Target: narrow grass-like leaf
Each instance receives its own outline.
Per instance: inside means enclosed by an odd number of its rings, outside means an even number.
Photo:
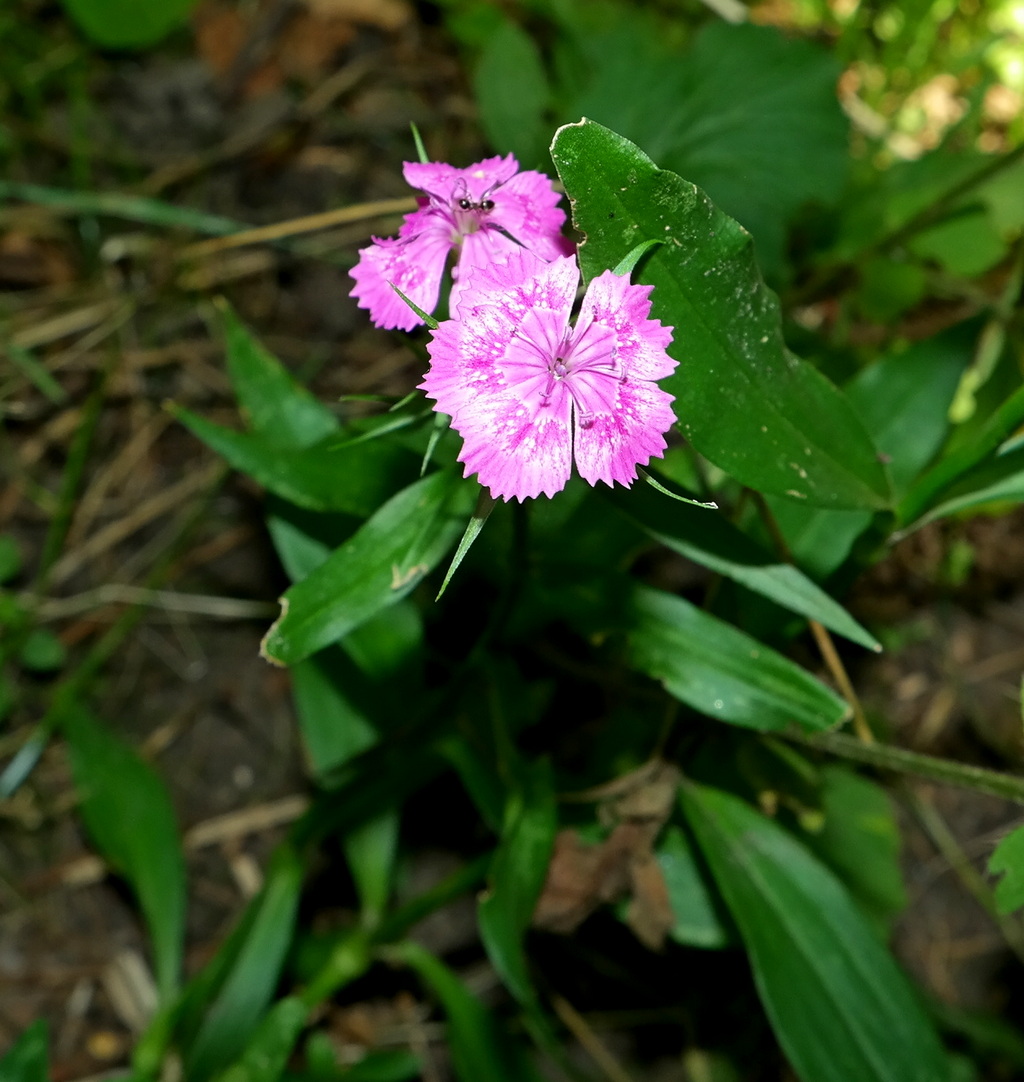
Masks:
[[[642,468],[638,468],[638,474],[648,485],[661,494],[682,503],[708,510],[718,510],[718,504],[713,501],[701,501],[671,490],[660,482],[650,473]]]
[[[478,915],[482,940],[495,969],[514,996],[523,1004],[532,1004],[537,998],[528,973],[523,941],[545,880],[558,822],[555,795],[550,767],[543,761],[533,766],[522,765],[518,787],[510,792],[502,838],[491,868],[489,891],[480,901]]]
[[[638,244],[614,267],[613,272],[616,276],[630,275],[644,254],[663,242],[657,239],[649,239]]]
[[[884,508],[890,499],[885,471],[859,417],[841,392],[814,368],[790,354],[783,341],[778,299],[763,283],[755,261],[749,233],[715,207],[697,187],[673,173],[659,169],[638,147],[598,124],[585,120],[558,129],[551,152],[573,206],[574,222],[587,236],[578,253],[587,279],[615,265],[640,242],[653,239],[663,241],[645,262],[638,281],[653,285],[652,316],[675,328],[669,351],[680,365],[661,385],[676,396],[675,408],[682,432],[699,452],[742,482],[760,490],[829,508]]]
[[[45,1022],[41,1019],[32,1023],[22,1034],[0,1060],[0,1082],[49,1082],[50,1077],[47,1064],[47,1027]]]
[[[710,882],[707,870],[699,863],[692,840],[677,826],[671,826],[665,830],[657,848],[656,857],[662,872],[675,920],[670,937],[681,944],[707,949],[721,948],[728,945],[735,934],[731,929],[721,901]]]
[[[539,1076],[527,1060],[521,1048],[513,1044],[506,1034],[499,1029],[493,1017],[469,991],[461,980],[446,966],[417,943],[407,940],[396,952],[399,958],[412,967],[438,998],[448,1018],[448,1038],[455,1074],[461,1082],[539,1082]]]
[[[427,313],[419,307],[396,286],[392,283],[389,283],[394,291],[402,300],[427,326],[431,330],[436,330],[439,325],[438,321],[431,315]]]
[[[279,1082],[296,1043],[305,1025],[309,1010],[303,1001],[295,997],[286,997],[274,1005],[252,1033],[248,1034],[244,1052],[237,1063],[216,1076],[216,1082]]]
[[[451,470],[428,476],[396,494],[343,545],[302,581],[293,586],[282,598],[282,614],[264,639],[263,652],[270,660],[289,665],[336,641],[413,590],[420,580],[435,567],[461,532],[470,513],[476,486],[465,483]]]
[[[763,644],[677,596],[646,587],[636,587],[627,615],[627,643],[629,660],[635,668],[662,682],[669,693],[702,713],[733,724],[760,730],[779,730],[795,722],[810,731],[831,728],[848,716],[849,708],[845,702],[806,671]]]
[[[214,959],[213,988],[215,996],[194,1039],[186,1050],[186,1077],[192,1082],[201,1082],[229,1064],[245,1047],[252,1031],[269,1004],[278,981],[285,954],[291,942],[302,877],[302,867],[298,857],[290,847],[282,847],[275,855],[262,891],[253,902],[244,922],[241,938],[224,945],[230,949],[223,959]]]
[[[185,919],[185,867],[178,829],[170,799],[160,776],[109,730],[82,709],[68,708],[62,715],[63,732],[67,738],[82,817],[95,844],[114,869],[129,882],[138,899],[151,935],[157,986],[165,1001],[177,988],[180,975]]]
[[[440,600],[453,576],[481,531],[496,503],[495,499],[491,496],[487,489],[481,488],[478,498],[477,505],[456,550],[435,600]]]
[[[215,424],[183,408],[174,408],[175,415],[191,432],[224,458],[230,465],[251,477],[270,491],[303,508],[315,511],[341,511],[361,517],[368,517],[399,486],[415,477],[416,457],[395,443],[380,441],[339,444],[331,438],[321,445],[302,448],[284,447],[259,435],[231,430]]]
[[[63,404],[67,399],[67,394],[42,363],[28,350],[8,340],[3,345],[5,353],[28,380],[54,404]]]
[[[685,782],[681,791],[683,809],[747,947],[757,987],[780,1044],[802,1082],[943,1082],[949,1078],[948,1065],[934,1030],[907,981],[839,880],[783,829],[731,794]]]
[[[809,619],[815,620],[839,634],[872,650],[879,651],[882,646],[844,608],[796,567],[775,559],[722,516],[683,505],[669,503],[639,485],[630,490],[615,489],[605,495],[655,540],[678,553]]]
[[[152,225],[182,229],[213,236],[222,236],[250,229],[247,224],[220,216],[208,214],[189,207],[178,206],[158,199],[113,192],[81,191],[0,179],[0,200],[5,201],[13,199],[49,207],[68,214],[87,216],[107,216]]]
[[[1010,396],[983,424],[974,440],[943,457],[913,485],[898,508],[900,522],[912,524],[938,503],[946,490],[996,450],[1024,421],[1024,386]]]
[[[410,126],[419,162],[426,165],[430,160],[427,154],[418,126],[414,123],[410,123]]]
[[[229,373],[242,410],[254,433],[274,444],[299,450],[312,447],[339,430],[340,423],[333,413],[304,387],[255,339],[226,302],[219,302],[218,307],[222,331],[226,344]]]
[[[990,503],[1024,500],[1024,449],[1018,449],[996,458],[965,474],[950,491],[947,497],[918,519],[905,532],[918,528],[930,522]]]
[[[52,732],[52,725],[39,724],[19,748],[0,774],[0,800],[5,800],[15,793],[34,768],[48,745]]]

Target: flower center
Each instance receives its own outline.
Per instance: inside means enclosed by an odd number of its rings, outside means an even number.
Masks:
[[[472,200],[466,195],[453,201],[452,207],[457,231],[460,238],[476,232],[482,227],[485,217],[493,210],[495,205],[493,199],[487,198],[476,201]]]

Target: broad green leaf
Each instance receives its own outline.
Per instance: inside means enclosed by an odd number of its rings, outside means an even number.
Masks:
[[[395,443],[383,440],[342,443],[335,436],[318,445],[299,449],[284,447],[261,436],[225,428],[182,408],[175,408],[174,414],[191,432],[224,458],[230,465],[251,477],[270,491],[300,507],[315,511],[340,511],[366,518],[399,486],[416,477],[416,457]]]
[[[156,44],[165,37],[176,27],[183,23],[197,0],[147,0],[141,3],[136,0],[63,0],[64,7],[89,38],[98,46],[109,49],[144,49]]]
[[[45,1022],[41,1019],[32,1023],[21,1035],[0,1060],[0,1082],[48,1082],[50,1076],[47,1064],[47,1027]]]
[[[354,700],[351,690],[352,686],[367,683],[349,658],[336,647],[332,647],[295,664],[291,670],[297,715],[305,749],[315,778],[340,766],[377,741],[376,728],[362,705]]]
[[[638,485],[629,490],[613,489],[606,497],[655,540],[681,555],[733,580],[793,612],[817,621],[839,634],[872,650],[881,650],[879,643],[840,605],[796,567],[773,558],[720,514],[669,500],[647,488]]]
[[[680,428],[696,450],[743,483],[760,490],[828,508],[884,508],[890,497],[885,471],[859,417],[841,392],[814,368],[790,354],[782,338],[778,299],[763,283],[755,262],[749,233],[715,207],[694,184],[658,167],[634,145],[602,126],[584,120],[558,129],[551,153],[573,205],[574,223],[588,236],[578,253],[587,279],[616,264],[637,244],[647,239],[663,239],[644,264],[638,280],[653,286],[651,315],[674,328],[670,353],[680,365],[661,385],[675,395]]]
[[[253,1029],[271,1001],[292,936],[302,879],[302,864],[290,847],[277,850],[261,893],[251,903],[238,936],[225,945],[223,956],[214,959],[209,981],[200,981],[214,996],[194,1039],[185,1050],[186,1076],[191,1082],[201,1082],[225,1067],[243,1051]]]
[[[973,328],[958,327],[918,343],[902,352],[888,354],[861,371],[845,388],[848,397],[860,414],[880,453],[885,456],[895,492],[899,497],[931,461],[939,450],[949,430],[948,410],[962,372],[969,362],[976,335]]]
[[[995,888],[995,896],[996,904],[1001,914],[1007,915],[1024,906],[1024,826],[1019,826],[1002,839],[990,857],[987,870],[992,874],[1002,874]]]
[[[243,414],[254,433],[279,447],[301,450],[314,446],[339,430],[339,422],[329,408],[318,400],[291,375],[250,333],[227,303],[218,306],[227,349],[228,368]]]
[[[758,990],[779,1041],[798,1076],[806,1082],[944,1082],[949,1075],[942,1047],[912,988],[840,882],[783,829],[731,794],[685,782],[680,792],[683,810],[742,936],[751,961]]]
[[[517,785],[509,794],[502,837],[491,868],[488,891],[480,901],[478,915],[482,940],[495,969],[514,996],[524,1005],[536,1001],[536,994],[529,976],[523,942],[545,880],[558,822],[554,788],[549,764],[541,761],[533,765],[521,764]]]
[[[785,224],[805,202],[832,203],[841,195],[848,162],[848,125],[834,93],[840,67],[832,54],[806,41],[785,35],[775,28],[708,21],[685,51],[670,48],[658,24],[623,6],[618,20],[596,32],[566,30],[575,37],[591,68],[589,83],[571,98],[566,116],[586,116],[632,140],[656,161],[698,184],[725,212],[739,221],[754,235],[762,265],[777,275],[784,265]]]
[[[185,869],[179,833],[172,804],[161,777],[129,747],[83,709],[68,707],[60,716],[69,749],[82,818],[99,851],[133,889],[146,920],[152,944],[156,982],[164,1001],[175,992],[180,976],[185,921]]]
[[[550,103],[550,93],[539,51],[529,35],[511,21],[504,19],[488,36],[477,62],[473,80],[474,95],[480,114],[480,121],[489,142],[501,153],[512,152],[525,169],[541,164],[546,138],[544,115]]]
[[[886,458],[895,493],[902,496],[934,457],[949,431],[948,410],[961,375],[974,347],[975,331],[970,327],[959,327],[916,344],[902,352],[889,354],[861,371],[844,389],[858,411],[881,454]],[[790,500],[768,497],[770,507],[797,563],[815,577],[825,578],[837,569],[848,556],[856,539],[870,526],[871,513],[831,511],[801,506]]]
[[[971,278],[979,276],[1003,259],[1007,251],[1007,245],[989,215],[984,209],[979,208],[972,211],[958,212],[946,220],[916,234],[908,243],[909,250],[922,259],[933,260],[951,274]]]
[[[475,486],[463,482],[452,470],[432,474],[396,494],[343,545],[305,579],[289,589],[282,599],[282,613],[265,638],[262,651],[269,659],[286,665],[297,662],[337,640],[405,596],[436,566],[465,527],[475,496]]]
[[[809,848],[838,874],[858,901],[885,925],[906,907],[907,897],[902,880],[899,861],[901,839],[892,804],[883,788],[846,768],[838,766],[826,766],[821,772],[822,829],[807,835],[806,841]]]
[[[626,629],[629,660],[634,667],[663,683],[668,692],[701,713],[730,723],[760,730],[783,729],[794,722],[809,730],[829,729],[849,715],[847,704],[807,672],[763,644],[677,596],[646,587],[636,587],[629,609]]]
[[[708,949],[725,947],[734,937],[722,908],[722,903],[708,881],[708,872],[700,865],[689,837],[677,826],[670,826],[665,830],[657,848],[656,857],[663,874],[675,920],[670,936],[680,944]]]
[[[401,945],[398,955],[415,970],[421,979],[439,999],[448,1019],[448,1038],[455,1075],[462,1082],[539,1082],[539,1076],[526,1059],[522,1049],[512,1043],[508,1036],[500,1030],[494,1018],[469,991],[461,980],[445,965],[414,941],[407,941]]]

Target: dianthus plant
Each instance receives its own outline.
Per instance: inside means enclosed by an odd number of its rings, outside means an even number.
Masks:
[[[407,215],[397,238],[374,238],[372,245],[360,251],[360,259],[351,272],[357,286],[350,292],[380,328],[411,330],[423,321],[396,293],[393,285],[423,311],[432,312],[437,304],[447,259],[452,251],[456,254],[451,301],[453,309],[472,270],[500,260],[523,247],[548,260],[571,252],[573,245],[560,234],[566,215],[557,205],[559,198],[547,176],[535,171],[520,171],[516,159],[511,155],[486,159],[463,169],[440,163],[403,163],[406,182],[424,193],[417,210]]]
[[[672,373],[677,363],[664,351],[671,340],[671,328],[649,318],[651,287],[634,284],[608,270],[589,283],[575,326],[569,321],[580,277],[575,257],[560,257],[548,262],[520,248],[500,262],[477,268],[458,296],[457,317],[439,324],[428,347],[432,364],[421,387],[436,403],[435,409],[448,414],[465,443],[459,458],[496,497],[521,499],[560,492],[571,474],[572,461],[585,481],[629,484],[637,477],[637,467],[664,453],[664,434],[676,420],[670,405],[674,398],[654,382]]]

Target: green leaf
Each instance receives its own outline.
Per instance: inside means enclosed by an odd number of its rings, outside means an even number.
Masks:
[[[476,507],[461,539],[447,571],[435,601],[440,599],[465,556],[480,533],[496,503],[487,489],[481,487],[478,498]]]
[[[292,665],[342,637],[378,613],[407,595],[438,563],[462,531],[472,508],[476,486],[464,483],[453,471],[438,471],[393,496],[375,515],[308,577],[288,590],[282,599],[282,614],[264,639],[263,652],[272,661]]]
[[[22,564],[19,546],[13,537],[3,534],[0,538],[0,584],[8,582],[20,571]]]
[[[897,497],[906,492],[937,453],[949,431],[948,410],[973,347],[975,328],[961,326],[916,344],[902,352],[889,354],[861,371],[845,388],[848,397],[862,417],[880,453],[885,457]],[[871,513],[830,511],[801,506],[793,501],[768,497],[769,505],[797,563],[811,574],[824,579],[845,561],[856,539],[870,526]]]
[[[137,756],[135,752],[82,709],[68,707],[60,717],[68,745],[83,820],[100,853],[129,882],[143,911],[152,943],[156,983],[164,1001],[176,991],[180,975],[185,919],[185,868],[178,828],[171,802],[161,777]]]
[[[254,433],[277,446],[298,450],[309,449],[339,431],[340,425],[334,414],[295,379],[250,333],[230,307],[223,301],[218,304],[222,330],[226,342],[229,373],[244,416]]]
[[[493,1017],[468,990],[449,968],[414,941],[406,941],[396,952],[400,958],[412,967],[439,999],[448,1018],[448,1038],[455,1075],[462,1082],[539,1082],[539,1075],[532,1069],[521,1048],[513,1043],[498,1027]]]
[[[959,327],[916,344],[902,352],[886,355],[860,372],[845,388],[847,395],[863,419],[879,451],[885,456],[896,495],[901,495],[938,452],[949,430],[948,412],[962,372],[969,361],[975,337],[974,328]]]
[[[661,385],[675,395],[680,428],[696,450],[743,483],[760,490],[829,508],[883,508],[890,495],[884,469],[860,419],[841,392],[814,368],[787,352],[782,336],[778,299],[764,285],[754,260],[750,234],[715,207],[695,185],[659,168],[635,146],[602,126],[584,120],[557,130],[551,153],[573,205],[574,223],[588,235],[578,254],[588,279],[617,263],[641,241],[658,238],[664,241],[648,258],[638,280],[653,285],[652,316],[675,328],[669,353],[679,361],[678,370]]]
[[[398,849],[399,825],[399,812],[396,808],[353,828],[346,834],[343,844],[360,903],[362,921],[372,928],[379,922],[386,908],[391,892]]]
[[[1024,447],[996,457],[964,475],[949,491],[947,497],[913,523],[912,528],[916,529],[930,522],[987,504],[1009,501],[1017,502],[1024,500]]]
[[[93,42],[103,48],[116,49],[143,49],[156,44],[184,21],[196,0],[147,0],[141,3],[136,0],[62,0],[67,12]]]
[[[547,78],[539,52],[529,35],[509,20],[503,19],[489,34],[477,62],[473,80],[474,95],[480,114],[480,121],[489,142],[501,153],[512,152],[525,168],[541,163],[546,135],[544,117],[551,100]]]
[[[67,657],[66,649],[58,637],[46,628],[32,628],[21,647],[19,657],[21,664],[31,671],[44,673],[56,671],[62,667]]]
[[[276,1082],[280,1079],[302,1030],[305,1026],[309,1010],[305,1002],[295,997],[286,997],[276,1003],[254,1031],[247,1036],[245,1050],[238,1062],[227,1070],[216,1076],[217,1082]]]
[[[0,1082],[49,1082],[49,1073],[47,1063],[47,1024],[41,1019],[31,1024],[21,1035],[14,1044],[0,1060]]]
[[[397,444],[384,440],[341,443],[335,436],[318,445],[297,449],[267,440],[261,435],[235,431],[210,422],[186,409],[174,407],[174,415],[198,438],[223,457],[230,465],[251,477],[271,492],[303,508],[315,511],[340,511],[366,518],[398,487],[416,477],[416,457]]]
[[[196,984],[197,992],[215,995],[197,1033],[185,1051],[186,1068],[185,1075],[191,1082],[201,1082],[226,1066],[242,1052],[253,1029],[271,1001],[292,936],[302,880],[302,864],[290,846],[277,850],[261,893],[251,902],[238,936],[229,940]]]
[[[681,792],[683,810],[742,936],[752,964],[757,987],[779,1041],[799,1077],[806,1082],[939,1082],[949,1077],[943,1050],[911,987],[839,881],[784,830],[729,793],[684,782]]]
[[[605,496],[655,540],[672,550],[766,597],[787,609],[820,623],[839,634],[872,650],[881,650],[880,644],[840,605],[796,567],[777,561],[721,515],[667,500],[641,485],[628,490],[614,489]]]
[[[901,875],[899,859],[901,839],[892,804],[885,789],[842,766],[827,766],[821,771],[823,824],[819,831],[808,833],[806,840],[808,847],[837,873],[870,915],[877,916],[884,926],[906,907],[907,897]]]
[[[336,1065],[337,1056],[330,1041],[325,1034],[318,1031],[312,1035],[307,1043],[306,1056],[313,1070],[308,1077],[309,1082],[412,1082],[422,1076],[423,1066],[415,1055],[404,1049],[389,1049],[369,1052],[362,1059],[340,1071]],[[317,1064],[313,1066],[314,1048],[320,1048],[321,1038],[324,1046],[322,1057],[317,1053]]]
[[[518,784],[509,794],[502,837],[492,865],[488,892],[480,901],[478,913],[481,936],[486,950],[498,974],[515,997],[523,1004],[535,1003],[536,993],[528,972],[523,942],[545,880],[558,822],[554,788],[549,764],[541,761],[531,766],[521,763]]]
[[[656,858],[663,874],[675,922],[669,934],[680,944],[708,949],[720,948],[729,944],[733,938],[726,916],[722,911],[722,903],[708,880],[708,873],[700,864],[689,836],[677,826],[670,826],[664,831],[656,852]]]
[[[1002,875],[995,888],[995,901],[1000,913],[1004,915],[1010,914],[1024,906],[1024,826],[1019,826],[1003,838],[997,846],[988,862],[988,872]]]
[[[848,165],[848,123],[837,102],[835,86],[840,70],[834,55],[809,42],[768,27],[729,24],[715,19],[706,23],[685,52],[667,48],[663,28],[623,6],[616,22],[597,31],[574,33],[593,70],[589,84],[571,102],[564,116],[586,116],[627,137],[658,162],[698,184],[726,213],[740,221],[754,235],[763,266],[777,275],[784,265],[785,225],[805,202],[834,203],[841,194]]]
[[[946,220],[916,234],[908,243],[909,250],[922,259],[933,260],[951,274],[969,278],[978,277],[1006,256],[1007,245],[986,211],[981,208],[958,212]]]
[[[754,639],[677,596],[646,587],[636,587],[627,619],[628,658],[634,667],[663,683],[668,692],[694,709],[720,720],[759,730],[783,729],[794,722],[810,730],[828,729],[846,718],[850,710],[844,701],[800,667]]]
[[[350,689],[353,683],[359,684],[361,675],[351,661],[335,646],[293,665],[292,676],[295,704],[304,744],[315,778],[340,766],[377,741],[376,727],[362,707],[354,701]]]
[[[946,490],[995,451],[1024,421],[1024,387],[1020,387],[985,419],[971,441],[958,447],[941,458],[913,485],[898,508],[899,520],[904,523],[913,523],[929,509],[939,503]]]

